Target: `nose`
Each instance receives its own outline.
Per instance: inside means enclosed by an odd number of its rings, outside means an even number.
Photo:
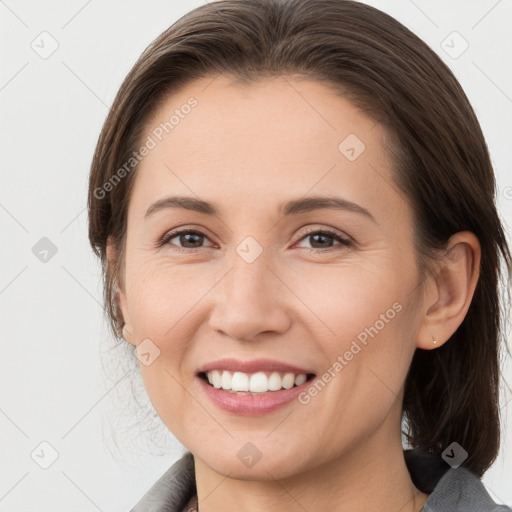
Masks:
[[[233,259],[233,266],[215,288],[215,304],[209,320],[211,328],[228,336],[238,341],[250,341],[265,333],[277,335],[286,332],[291,323],[291,316],[287,306],[290,299],[290,291],[277,276],[278,272],[268,267],[266,258],[262,255],[250,264],[237,255]]]

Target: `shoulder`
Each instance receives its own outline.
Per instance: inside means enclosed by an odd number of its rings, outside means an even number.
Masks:
[[[188,451],[169,468],[144,495],[129,512],[181,512],[183,508],[190,499],[196,492],[193,455]]]
[[[464,467],[451,468],[439,457],[413,450],[407,450],[405,454],[406,462],[413,481],[420,490],[430,494],[421,512],[511,512],[512,508],[502,505],[498,505],[491,497],[479,477]]]
[[[491,497],[481,481],[475,474],[464,468],[460,468],[454,469],[449,469],[439,482],[425,504],[424,508],[424,512],[464,511],[465,512],[511,512],[510,508],[506,506],[497,504]]]

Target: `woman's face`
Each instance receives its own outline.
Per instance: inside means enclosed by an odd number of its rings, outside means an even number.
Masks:
[[[205,79],[193,83],[168,99],[147,124],[141,143],[148,148],[138,165],[129,207],[121,303],[129,342],[139,346],[140,366],[147,392],[161,419],[186,448],[217,472],[248,479],[265,479],[289,476],[344,456],[373,457],[376,450],[400,444],[401,400],[404,382],[421,327],[419,274],[414,259],[412,210],[391,179],[391,164],[383,144],[384,129],[320,83],[288,76],[266,80],[249,86],[233,85],[227,78]],[[225,383],[246,383],[245,374],[229,378],[245,362],[264,358],[298,368],[294,371],[259,364],[245,372],[248,382],[259,371],[252,384],[274,382],[286,388],[291,377],[276,379],[292,372],[291,383],[300,372],[316,375],[295,390],[269,391],[260,395],[234,394],[207,384],[198,372],[213,361],[213,369],[223,369],[218,359],[235,358],[231,373],[219,379]],[[190,198],[187,209],[165,199],[172,197]],[[312,197],[333,199],[319,208],[307,200]],[[197,201],[210,204],[197,209],[191,208]],[[196,232],[179,236],[179,230]]]

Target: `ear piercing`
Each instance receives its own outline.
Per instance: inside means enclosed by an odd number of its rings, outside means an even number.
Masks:
[[[437,340],[436,337],[433,337],[433,343],[434,345],[437,344]]]

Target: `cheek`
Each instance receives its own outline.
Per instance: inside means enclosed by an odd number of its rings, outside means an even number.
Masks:
[[[350,317],[351,308],[339,316],[338,327],[342,333],[336,342],[323,345],[328,362],[319,378],[323,384],[311,390],[309,396],[302,396],[302,403],[309,417],[314,417],[318,424],[324,425],[323,435],[333,440],[332,445],[343,450],[358,440],[362,441],[373,434],[387,418],[396,418],[392,422],[397,429],[400,421],[401,413],[402,390],[414,349],[408,326],[413,323],[408,316],[408,308],[399,301],[394,302],[389,308],[389,301],[383,299],[381,308],[377,303],[365,308],[355,307],[356,316]],[[344,334],[341,330],[343,326],[347,327]],[[381,312],[385,321],[380,317]]]
[[[198,319],[195,307],[212,285],[194,270],[187,272],[182,268],[175,266],[171,268],[165,265],[155,266],[147,263],[132,268],[129,303],[134,332],[137,342],[148,339],[158,348],[158,356],[148,365],[140,364],[140,370],[147,393],[155,409],[164,422],[172,432],[179,434],[182,423],[181,414],[191,406],[187,403],[190,399],[184,388],[192,377],[190,365],[186,363],[189,359],[189,354],[193,345],[192,341],[195,334]]]
[[[335,266],[313,266],[292,276],[286,276],[285,280],[304,304],[302,308],[304,312],[303,319],[307,317],[315,318],[323,336],[313,335],[326,342],[333,341],[335,349],[340,349],[345,342],[358,338],[362,343],[376,332],[371,327],[377,323],[377,331],[381,333],[398,314],[407,284],[404,275],[399,272],[393,262],[385,259],[384,255],[375,253],[358,262],[347,260]],[[402,275],[402,280],[396,277]],[[288,293],[283,287],[283,293]]]
[[[180,340],[178,334],[187,323],[187,315],[214,285],[218,278],[216,274],[204,266],[198,265],[181,265],[173,264],[164,259],[141,259],[133,261],[131,267],[127,268],[127,283],[129,312],[135,330],[140,338],[147,337],[161,342],[166,339]]]
[[[321,320],[314,322],[320,328],[311,333],[318,341],[325,357],[324,378],[326,391],[320,391],[324,398],[311,400],[315,416],[328,414],[342,422],[380,421],[399,398],[415,347],[415,337],[417,321],[414,305],[415,296],[414,292],[415,274],[411,269],[401,266],[398,260],[394,263],[389,262],[370,264],[360,267],[324,269],[302,285],[299,295],[308,298],[308,304]],[[321,405],[325,400],[331,405],[325,410]]]

